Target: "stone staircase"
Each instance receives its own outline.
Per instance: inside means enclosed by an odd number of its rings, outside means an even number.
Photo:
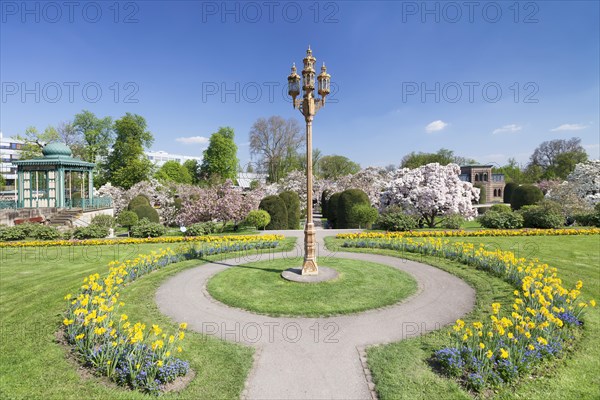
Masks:
[[[48,220],[48,224],[52,226],[73,226],[73,221],[78,218],[79,218],[82,212],[82,209],[63,209],[52,215]]]

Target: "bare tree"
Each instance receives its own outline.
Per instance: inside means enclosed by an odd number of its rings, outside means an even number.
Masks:
[[[267,119],[263,118],[259,118],[252,127],[250,133],[250,148],[251,154],[259,157],[260,164],[264,171],[268,173],[270,182],[276,182],[285,175],[297,154],[299,149],[305,140],[305,136],[297,120],[293,119],[286,120],[279,116],[272,116]]]
[[[585,150],[581,145],[581,138],[574,137],[568,140],[562,139],[558,139],[542,142],[534,151],[530,159],[531,164],[540,166],[544,168],[548,168],[554,166],[557,162],[557,158],[560,154],[569,152],[585,154]]]

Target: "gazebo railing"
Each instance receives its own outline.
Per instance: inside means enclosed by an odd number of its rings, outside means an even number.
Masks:
[[[0,200],[0,209],[14,209],[18,208],[18,205],[16,201],[14,200]]]
[[[91,209],[112,208],[112,199],[109,197],[96,197],[92,199],[66,199],[65,204],[67,208],[74,208]]]

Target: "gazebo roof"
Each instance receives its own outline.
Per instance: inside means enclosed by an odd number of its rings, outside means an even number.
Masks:
[[[12,163],[18,166],[49,166],[51,165],[60,166],[81,167],[90,169],[95,167],[94,163],[87,162],[80,159],[72,157],[72,152],[70,148],[64,144],[57,142],[49,142],[42,150],[43,157],[24,160],[16,160]]]

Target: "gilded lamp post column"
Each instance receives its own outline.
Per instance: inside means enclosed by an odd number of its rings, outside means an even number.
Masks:
[[[299,110],[305,118],[306,126],[306,143],[307,205],[307,218],[304,231],[304,238],[305,252],[302,270],[302,275],[318,275],[318,267],[316,259],[316,248],[315,231],[313,219],[313,184],[312,180],[313,176],[312,153],[312,121],[317,111],[324,106],[326,97],[330,92],[330,75],[327,74],[325,65],[322,66],[321,72],[317,78],[318,82],[318,92],[321,98],[314,98],[315,82],[315,78],[316,72],[314,67],[316,60],[312,55],[310,46],[303,61],[304,65],[302,72],[302,90],[303,94],[302,98],[297,99],[300,93],[300,77],[297,73],[295,65],[292,66],[292,72],[288,77],[288,91],[293,101],[293,107]]]

